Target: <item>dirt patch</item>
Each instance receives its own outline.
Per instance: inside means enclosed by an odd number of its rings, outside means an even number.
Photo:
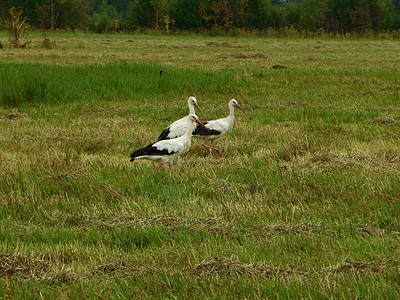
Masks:
[[[14,120],[25,119],[29,119],[29,118],[26,114],[15,112],[16,113],[11,113],[5,114],[0,117],[1,119]]]

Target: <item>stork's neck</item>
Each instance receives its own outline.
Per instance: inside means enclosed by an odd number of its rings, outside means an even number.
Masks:
[[[195,114],[195,111],[193,103],[191,101],[188,103],[189,109],[189,114]]]
[[[230,105],[229,106],[230,113],[229,116],[231,119],[234,119],[234,110],[235,112],[234,106]]]
[[[191,139],[192,133],[195,128],[195,123],[191,120],[192,119],[188,117],[187,120],[187,126],[186,130],[185,135],[186,136],[190,139]]]

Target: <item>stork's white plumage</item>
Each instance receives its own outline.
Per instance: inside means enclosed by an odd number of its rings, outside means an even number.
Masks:
[[[193,133],[193,137],[202,138],[206,138],[201,145],[210,149],[210,154],[212,157],[212,151],[216,150],[219,155],[221,154],[221,150],[217,148],[213,147],[213,141],[223,136],[229,132],[233,128],[234,122],[234,113],[235,107],[239,109],[244,112],[245,112],[238,103],[235,99],[231,99],[228,104],[230,112],[228,117],[216,120],[208,121],[204,122],[205,127],[206,129],[200,126],[197,126]],[[211,141],[210,146],[207,146],[205,143],[209,140]]]
[[[156,169],[155,174],[164,164],[168,164],[170,171],[173,162],[181,156],[189,151],[191,144],[192,131],[195,129],[197,122],[201,126],[205,126],[198,118],[195,114],[191,114],[185,117],[186,125],[186,131],[184,135],[180,137],[174,139],[162,140],[151,144],[143,148],[137,150],[130,155],[130,161],[138,159],[146,159],[154,161],[160,163],[159,167]]]
[[[158,141],[176,138],[184,135],[186,131],[187,127],[187,124],[186,117],[183,117],[173,123],[162,132],[158,138]],[[202,112],[200,108],[197,103],[197,99],[194,97],[189,97],[188,100],[189,114],[195,114],[195,112],[194,107],[195,107],[201,112]]]

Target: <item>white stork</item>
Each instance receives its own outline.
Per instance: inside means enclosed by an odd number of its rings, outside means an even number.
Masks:
[[[199,124],[199,126],[205,126],[198,118],[195,114],[191,114],[185,117],[187,125],[186,126],[186,131],[184,135],[180,137],[173,139],[164,140],[153,143],[143,148],[137,150],[130,155],[130,160],[131,162],[137,159],[146,159],[158,162],[160,164],[156,170],[155,173],[164,165],[162,164],[168,164],[170,171],[173,162],[181,156],[189,151],[191,143],[192,132],[196,126],[195,122]]]
[[[198,126],[196,128],[193,132],[193,136],[199,138],[206,138],[201,145],[210,149],[210,154],[212,157],[212,151],[216,150],[219,155],[221,154],[221,150],[217,148],[213,147],[213,141],[223,136],[229,132],[233,128],[234,122],[234,111],[235,107],[239,109],[244,112],[245,112],[234,98],[229,101],[229,107],[230,113],[228,117],[216,120],[208,121],[204,122],[205,128]],[[205,144],[209,139],[211,142],[210,147]]]
[[[158,141],[176,138],[184,135],[185,133],[187,128],[187,124],[186,117],[184,117],[172,123],[168,128],[167,128],[162,132],[158,138]],[[202,110],[200,108],[197,103],[197,99],[193,96],[188,98],[189,115],[190,114],[195,114],[195,112],[194,107],[196,107],[202,114]]]

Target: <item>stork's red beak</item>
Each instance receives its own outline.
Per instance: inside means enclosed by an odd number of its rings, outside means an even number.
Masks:
[[[211,130],[205,126],[198,118],[196,121],[196,123],[197,123],[209,131]]]
[[[243,112],[245,113],[245,112],[241,107],[239,104],[234,105]]]
[[[201,109],[200,108],[197,103],[194,103],[194,106],[202,113],[203,113]]]

